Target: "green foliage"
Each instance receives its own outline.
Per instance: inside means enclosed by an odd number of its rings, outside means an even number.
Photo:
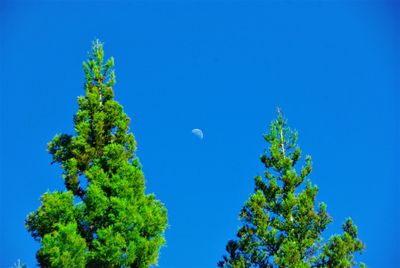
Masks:
[[[48,145],[48,150],[53,158],[53,163],[61,164],[66,188],[65,192],[46,192],[41,198],[42,203],[37,211],[29,214],[26,223],[27,230],[42,244],[36,255],[39,264],[44,267],[129,267],[144,268],[157,263],[159,249],[165,242],[163,234],[167,226],[167,212],[163,204],[151,194],[145,194],[145,180],[139,160],[135,155],[136,143],[134,136],[129,131],[130,120],[119,103],[115,101],[112,87],[115,83],[114,64],[113,57],[103,63],[104,54],[102,45],[97,39],[93,44],[88,60],[83,64],[86,80],[85,85],[86,95],[78,98],[79,108],[73,119],[76,135],[58,134]]]
[[[322,233],[332,220],[326,211],[326,206],[323,202],[317,205],[315,201],[318,190],[307,178],[312,170],[311,156],[306,156],[305,161],[299,172],[294,168],[301,156],[301,151],[297,144],[297,133],[291,130],[279,109],[278,110],[278,118],[271,123],[270,130],[264,137],[269,145],[269,150],[263,153],[260,158],[265,167],[264,178],[260,176],[255,176],[255,193],[251,195],[241,211],[240,216],[243,226],[237,231],[237,239],[229,241],[226,247],[227,255],[218,263],[219,267],[239,268],[258,267],[262,268],[277,267],[350,267],[356,264],[354,260],[354,254],[364,249],[364,244],[358,239],[356,227],[349,218],[343,226],[343,235],[333,235],[327,243],[322,242]],[[361,268],[365,265],[361,263]]]
[[[41,240],[42,248],[37,252],[36,256],[41,266],[50,267],[84,267],[86,262],[87,254],[88,249],[84,238],[82,238],[78,232],[76,223],[71,223],[67,224],[57,224],[53,232],[45,234]]]

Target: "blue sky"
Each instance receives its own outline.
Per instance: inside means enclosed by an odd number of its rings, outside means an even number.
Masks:
[[[275,107],[281,106],[291,127],[299,131],[299,143],[303,152],[313,157],[314,169],[310,178],[319,188],[318,200],[327,203],[329,212],[334,220],[325,233],[325,238],[340,231],[341,225],[348,216],[352,217],[367,248],[360,259],[370,267],[395,267],[400,261],[399,236],[399,141],[399,23],[394,19],[399,7],[372,1],[316,1],[273,1],[257,2],[201,1],[115,2],[107,1],[67,2],[1,1],[0,6],[0,192],[1,220],[0,267],[9,267],[19,258],[31,267],[35,266],[35,253],[39,246],[24,229],[24,217],[39,206],[39,198],[44,192],[64,189],[60,167],[50,164],[51,158],[46,152],[46,145],[56,133],[73,133],[72,117],[77,109],[76,98],[84,93],[82,64],[93,39],[100,38],[105,44],[105,54],[115,58],[117,82],[114,88],[116,97],[132,120],[131,128],[138,142],[138,153],[147,181],[147,192],[153,192],[168,207],[170,227],[166,233],[167,246],[161,249],[160,268],[199,267],[214,267],[223,253],[227,241],[233,237],[239,225],[238,213],[253,189],[253,177],[263,171],[259,156],[267,146],[262,137],[275,115]],[[196,139],[190,131],[194,128],[204,129],[204,140]]]

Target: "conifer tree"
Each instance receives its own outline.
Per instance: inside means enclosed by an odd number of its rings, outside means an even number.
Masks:
[[[286,120],[278,108],[277,119],[271,122],[269,133],[263,136],[265,140],[269,145],[269,150],[264,152],[260,158],[265,167],[264,177],[260,176],[255,176],[255,192],[248,199],[241,211],[240,218],[242,224],[237,233],[237,238],[228,242],[226,249],[227,253],[218,264],[219,267],[241,268],[258,267],[262,268],[277,267],[350,267],[356,264],[354,254],[363,250],[364,245],[357,235],[357,229],[351,219],[347,219],[343,226],[343,235],[333,235],[325,244],[321,235],[332,220],[326,210],[326,206],[323,202],[317,206],[315,201],[318,190],[307,178],[312,170],[311,156],[306,156],[304,165],[298,172],[295,168],[301,156],[301,151],[297,144],[297,133],[289,128]]]
[[[41,204],[37,211],[29,214],[26,221],[26,228],[36,240],[42,245],[36,254],[39,265],[43,267],[127,267],[144,268],[157,263],[159,249],[165,242],[163,235],[167,225],[167,212],[163,204],[152,194],[145,194],[145,182],[141,164],[135,154],[136,142],[133,134],[129,132],[129,124],[130,120],[119,103],[115,101],[112,87],[115,82],[113,57],[104,62],[103,44],[96,40],[93,44],[88,59],[83,65],[86,77],[84,87],[87,94],[78,98],[79,109],[73,119],[76,135],[58,134],[48,145],[48,150],[53,159],[53,163],[61,164],[66,191],[46,192],[41,198]]]

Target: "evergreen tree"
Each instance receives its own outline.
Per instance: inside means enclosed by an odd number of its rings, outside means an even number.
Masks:
[[[21,260],[19,258],[16,263],[15,262],[11,268],[27,268],[26,264],[22,263],[21,264]]]
[[[143,268],[157,263],[159,249],[165,242],[163,234],[167,225],[167,212],[163,204],[152,194],[145,194],[145,183],[141,165],[135,154],[136,144],[133,134],[129,132],[129,119],[120,104],[114,100],[113,86],[115,82],[113,57],[103,62],[104,53],[102,44],[96,39],[87,60],[83,65],[86,76],[85,86],[86,95],[78,98],[79,109],[73,119],[76,135],[59,134],[48,145],[48,150],[53,158],[53,163],[61,163],[66,191],[46,193],[41,197],[41,205],[37,211],[29,214],[26,221],[27,229],[35,239],[42,244],[36,255],[39,265],[43,267],[128,267]]]
[[[307,179],[312,169],[311,156],[306,156],[304,164],[298,173],[295,168],[296,164],[300,159],[301,151],[297,144],[297,133],[291,130],[279,109],[277,119],[271,122],[269,133],[263,136],[269,146],[269,151],[263,153],[260,158],[265,167],[264,177],[255,176],[255,192],[251,195],[241,211],[240,216],[242,224],[237,233],[237,239],[229,241],[226,247],[227,253],[218,264],[219,267],[246,268],[251,267],[258,267],[263,268],[274,267],[350,267],[356,264],[353,253],[362,252],[364,246],[357,236],[357,227],[348,218],[343,226],[343,235],[333,235],[328,242],[324,243],[321,236],[326,227],[333,220],[327,213],[325,204],[321,202],[316,210],[316,196],[319,189]]]

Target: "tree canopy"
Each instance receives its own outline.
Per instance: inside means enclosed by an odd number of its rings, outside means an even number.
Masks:
[[[97,39],[93,44],[87,60],[83,65],[85,76],[84,88],[87,95],[78,97],[78,110],[73,119],[75,135],[63,134],[56,135],[48,145],[48,151],[52,155],[53,163],[61,164],[66,191],[46,192],[41,198],[41,204],[37,211],[30,213],[26,221],[26,228],[36,240],[40,242],[41,246],[36,255],[39,265],[46,267],[125,267],[145,268],[157,263],[160,247],[165,243],[164,232],[167,226],[167,211],[163,204],[155,198],[154,194],[145,194],[145,181],[141,165],[136,155],[136,142],[134,136],[129,130],[130,118],[124,113],[123,108],[114,98],[114,92],[112,88],[115,83],[114,64],[113,57],[104,62],[103,44]]]
[[[312,184],[308,177],[312,170],[311,156],[306,156],[304,164],[298,171],[295,167],[301,157],[301,151],[297,143],[297,132],[291,130],[288,125],[279,108],[277,118],[271,123],[269,132],[263,136],[270,147],[261,155],[260,159],[265,168],[263,176],[255,176],[255,189],[240,212],[240,219],[242,224],[237,233],[237,239],[229,241],[226,247],[227,255],[218,263],[219,267],[243,268],[254,267],[266,268],[277,267],[350,267],[356,264],[354,254],[360,252],[364,249],[364,245],[358,237],[357,228],[349,217],[343,225],[343,235],[333,235],[325,244],[322,238],[322,234],[332,219],[328,214],[324,203],[316,204],[317,186]]]

